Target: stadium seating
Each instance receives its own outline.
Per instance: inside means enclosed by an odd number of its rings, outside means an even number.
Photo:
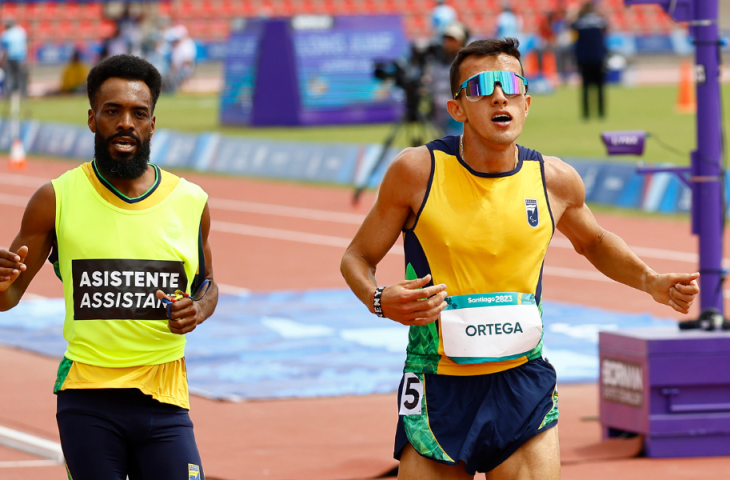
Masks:
[[[205,41],[223,40],[228,33],[230,19],[235,17],[270,16],[290,16],[298,14],[324,14],[341,15],[402,13],[407,34],[412,38],[430,38],[430,12],[435,4],[435,0],[167,0],[156,4],[157,14],[187,25],[194,38]],[[111,34],[113,27],[104,17],[103,2],[60,2],[0,3],[0,18],[14,18],[29,31],[31,43],[35,45],[51,41],[69,42],[99,40]],[[601,0],[600,8],[609,19],[612,30],[638,34],[668,33],[673,27],[673,23],[657,5],[624,6],[623,0]],[[501,8],[502,0],[449,0],[473,34],[485,36],[494,33],[496,16]],[[511,0],[511,4],[516,13],[522,16],[525,32],[534,32],[545,14],[560,7],[574,12],[580,5],[579,0]]]

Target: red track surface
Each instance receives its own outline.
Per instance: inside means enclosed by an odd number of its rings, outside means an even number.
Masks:
[[[373,396],[225,403],[193,398],[191,412],[208,479],[338,479],[371,478],[394,467],[391,454],[396,415],[394,394]],[[351,207],[349,190],[184,173],[185,177],[201,185],[210,193],[212,218],[218,225],[211,234],[216,280],[223,285],[258,290],[345,288],[338,265],[347,240],[353,236],[358,225],[344,222],[298,217],[317,215],[312,210],[365,215],[375,196],[366,194],[357,208]],[[722,479],[730,477],[730,458],[672,460],[635,459],[578,464],[579,448],[599,442],[599,423],[579,419],[598,415],[596,385],[561,386],[561,442],[565,459],[572,463],[563,467],[563,478],[679,479],[684,478]],[[3,393],[0,397],[0,425],[57,440],[54,398],[51,392],[57,360],[0,347]],[[546,299],[632,312],[646,312],[665,317],[681,318],[668,308],[654,303],[647,295],[599,278],[587,261],[565,246],[566,241],[557,237],[547,256],[543,291]],[[656,271],[693,271],[698,267],[690,261],[697,242],[689,233],[688,221],[597,215],[600,224],[623,237],[630,246],[653,250],[639,250]],[[0,230],[0,245],[7,246],[17,232],[24,207],[12,205],[31,195],[37,183],[55,177],[74,165],[68,162],[33,160],[21,177],[0,173],[0,209],[3,226]],[[0,446],[0,479],[65,479],[62,467],[2,467],[5,461],[36,458]],[[62,288],[49,266],[44,267],[28,292],[48,297],[62,297]],[[390,253],[378,270],[379,283],[388,284],[402,279],[403,256]],[[222,199],[256,203],[238,204],[238,211],[215,207],[215,201]],[[303,213],[278,211],[272,205],[310,209]],[[263,210],[269,213],[251,213],[251,209]],[[245,234],[222,232],[233,229]]]

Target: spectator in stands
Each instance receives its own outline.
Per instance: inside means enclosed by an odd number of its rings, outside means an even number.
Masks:
[[[59,91],[61,94],[86,93],[86,79],[90,69],[82,59],[80,50],[76,49],[70,61],[65,67],[62,74],[61,83]]]
[[[141,26],[143,18],[143,14],[133,14],[129,3],[127,3],[121,15],[115,19],[116,24],[121,36],[125,39],[128,46],[128,53],[137,56],[142,56],[142,46],[143,36]]]
[[[436,50],[426,65],[424,81],[428,89],[431,100],[435,123],[443,130],[446,135],[458,135],[463,133],[463,124],[453,119],[447,110],[447,102],[452,99],[452,93],[450,81],[450,70],[452,61],[456,58],[457,52],[467,44],[469,35],[468,29],[461,22],[454,22],[443,31],[440,48]]]
[[[509,38],[522,38],[522,32],[523,22],[521,17],[515,14],[510,5],[505,3],[502,7],[502,12],[498,15],[496,23],[496,38],[500,39]]]
[[[448,26],[457,21],[458,17],[456,10],[452,7],[445,4],[445,0],[437,0],[437,5],[433,10],[431,14],[431,22],[433,33],[433,39],[432,43],[436,44],[440,44],[442,40],[442,35]]]
[[[583,5],[576,21],[572,24],[572,28],[577,34],[576,42],[574,47],[576,62],[582,78],[583,112],[583,118],[587,120],[589,116],[589,89],[592,85],[596,87],[598,98],[598,116],[603,119],[605,114],[604,102],[605,64],[608,52],[606,44],[606,36],[608,25],[605,19],[597,13],[594,6],[590,1]]]
[[[23,27],[16,23],[14,19],[6,18],[4,21],[5,30],[0,37],[0,68],[3,68],[5,73],[5,93],[8,98],[14,92],[19,91],[22,96],[27,96],[27,79],[28,75],[27,62],[27,34]]]
[[[573,32],[570,27],[565,9],[559,9],[553,12],[551,26],[554,33],[555,40],[555,44],[554,48],[556,57],[557,68],[561,81],[566,83],[573,68],[573,57],[572,46],[574,41]]]
[[[171,47],[165,36],[167,31],[171,26],[171,18],[165,15],[157,17],[155,28],[150,29],[143,42],[142,47],[143,57],[153,65],[160,73],[163,78],[166,76],[169,69],[169,59]]]
[[[187,79],[193,74],[197,53],[197,49],[194,41],[189,35],[186,27],[182,25],[178,25],[169,30],[166,34],[172,46],[170,57],[170,66],[169,71],[163,82],[163,87],[166,92],[176,92]]]
[[[100,61],[110,57],[123,54],[128,54],[130,50],[129,44],[126,38],[121,33],[121,31],[117,25],[112,36],[104,40],[100,54]]]

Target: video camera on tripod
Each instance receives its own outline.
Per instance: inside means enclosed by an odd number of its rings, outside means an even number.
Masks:
[[[411,57],[407,60],[384,60],[375,62],[373,76],[382,81],[390,81],[404,92],[405,97],[404,102],[405,110],[403,115],[383,143],[381,153],[363,182],[356,186],[353,198],[353,203],[357,203],[361,194],[369,184],[372,177],[384,161],[391,146],[400,131],[404,126],[409,146],[419,146],[424,144],[424,139],[433,138],[440,138],[443,134],[442,130],[434,123],[432,108],[426,108],[423,98],[424,94],[424,76],[427,62],[438,53],[438,46],[430,45],[424,48],[411,44]]]

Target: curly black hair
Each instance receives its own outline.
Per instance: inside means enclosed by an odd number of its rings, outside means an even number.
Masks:
[[[162,82],[161,75],[155,67],[144,59],[131,55],[122,54],[110,57],[102,61],[92,68],[87,78],[87,90],[90,103],[93,109],[97,94],[103,83],[110,78],[121,78],[131,80],[139,80],[144,82],[150,89],[152,96],[152,110],[153,112],[161,90]]]
[[[522,73],[524,76],[519,48],[519,41],[514,38],[506,38],[502,39],[487,39],[474,41],[460,50],[452,63],[450,71],[450,82],[453,96],[459,88],[460,84],[459,80],[460,76],[459,68],[464,59],[470,56],[496,56],[503,54],[516,58],[520,63]]]

